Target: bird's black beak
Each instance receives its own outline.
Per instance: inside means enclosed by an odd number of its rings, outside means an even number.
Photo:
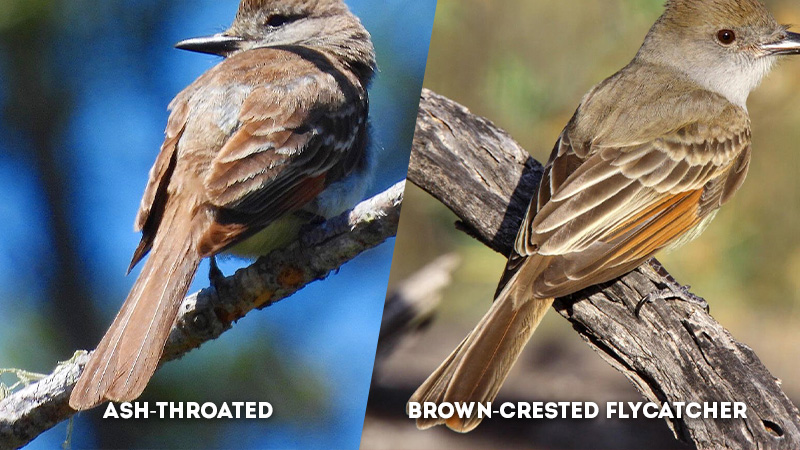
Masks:
[[[772,43],[762,45],[761,48],[773,55],[779,55],[800,54],[800,34],[790,32],[786,32],[784,38]]]
[[[226,56],[239,49],[243,40],[241,37],[228,35],[220,33],[210,36],[187,39],[180,42],[175,45],[176,48],[184,50],[221,56]]]

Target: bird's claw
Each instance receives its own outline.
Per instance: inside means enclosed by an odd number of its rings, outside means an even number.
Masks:
[[[210,266],[209,271],[209,281],[211,285],[215,290],[219,292],[219,287],[222,283],[222,281],[226,278],[224,274],[218,266],[215,256],[211,256],[209,259]]]
[[[312,247],[320,244],[334,237],[349,231],[349,224],[347,220],[342,220],[340,216],[326,220],[320,216],[314,221],[308,223],[301,228],[301,241],[304,247]]]
[[[659,300],[663,300],[676,299],[686,301],[695,304],[699,306],[708,313],[710,311],[710,307],[706,300],[690,292],[691,286],[687,285],[675,284],[670,283],[665,285],[666,289],[651,292],[638,302],[634,310],[636,317],[639,317],[641,309],[645,304],[652,303]]]

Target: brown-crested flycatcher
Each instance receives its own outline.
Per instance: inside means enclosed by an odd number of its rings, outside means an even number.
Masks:
[[[277,222],[297,215],[330,217],[344,211],[362,197],[371,166],[367,136],[368,99],[366,90],[375,69],[375,56],[369,33],[341,0],[242,0],[231,28],[214,36],[185,40],[177,48],[224,56],[225,60],[202,75],[171,101],[166,137],[151,172],[136,220],[136,229],[142,231],[142,240],[133,257],[132,266],[150,253],[139,276],[115,320],[95,350],[70,397],[70,406],[81,411],[107,400],[130,401],[140,395],[156,369],[170,329],[201,259],[229,249],[255,253],[247,241],[263,242],[284,237],[263,235],[279,227]]]
[[[665,13],[654,24],[632,63],[590,90],[561,134],[550,157],[538,191],[521,226],[492,307],[464,341],[412,396],[410,402],[491,402],[554,298],[619,277],[642,263],[660,249],[678,246],[699,234],[723,204],[739,189],[746,175],[751,154],[750,123],[746,106],[747,97],[781,55],[800,53],[800,34],[787,32],[758,0],[667,0]],[[418,419],[420,429],[443,423],[455,431],[468,432],[480,423],[479,417],[457,418],[446,419]]]

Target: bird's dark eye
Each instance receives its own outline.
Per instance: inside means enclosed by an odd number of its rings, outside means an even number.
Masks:
[[[735,35],[734,31],[728,29],[724,29],[717,32],[717,38],[720,43],[724,45],[729,45],[733,43],[736,39],[736,35]]]
[[[273,27],[279,27],[292,20],[287,16],[279,14],[274,14],[269,16],[267,20],[266,25]]]

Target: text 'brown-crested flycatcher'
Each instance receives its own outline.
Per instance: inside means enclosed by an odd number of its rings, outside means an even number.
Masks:
[[[523,348],[554,299],[599,283],[609,281],[634,269],[660,249],[674,247],[698,235],[724,203],[739,189],[746,175],[751,154],[750,123],[745,101],[781,55],[800,53],[800,34],[787,32],[758,0],[667,0],[665,13],[654,23],[632,63],[590,90],[561,134],[550,157],[538,191],[521,226],[492,307],[463,342],[412,396],[410,402],[492,402]],[[443,423],[455,431],[468,432],[480,423],[479,417],[457,418],[416,420],[422,429]]]
[[[278,222],[294,215],[331,217],[346,210],[363,196],[371,168],[367,132],[368,102],[366,89],[375,71],[375,56],[369,33],[341,0],[242,0],[231,28],[214,36],[185,40],[177,48],[225,56],[225,60],[202,75],[171,101],[166,137],[151,172],[136,220],[136,229],[142,231],[142,240],[133,257],[132,266],[150,252],[141,272],[118,315],[90,359],[70,397],[70,406],[79,410],[91,408],[105,400],[130,401],[140,395],[156,369],[170,329],[201,259],[226,250],[252,252],[246,241],[270,241],[262,235],[278,227]]]

